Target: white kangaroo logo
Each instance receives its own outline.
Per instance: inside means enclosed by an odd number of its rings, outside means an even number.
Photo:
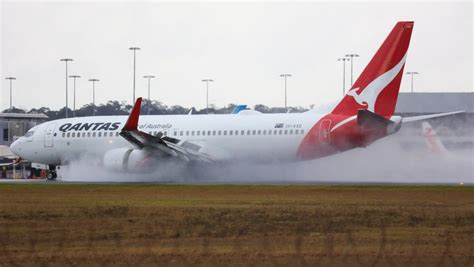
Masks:
[[[364,106],[367,106],[367,110],[374,112],[375,105],[376,99],[377,101],[378,96],[383,90],[398,74],[402,68],[405,62],[406,54],[405,55],[398,64],[388,71],[375,79],[363,89],[361,93],[357,95],[357,91],[361,88],[357,87],[352,89],[347,93],[348,96],[352,96],[357,103]]]

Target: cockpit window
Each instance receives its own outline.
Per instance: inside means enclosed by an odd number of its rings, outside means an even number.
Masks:
[[[28,131],[24,136],[24,137],[28,137],[26,138],[33,136],[34,135],[34,131]]]

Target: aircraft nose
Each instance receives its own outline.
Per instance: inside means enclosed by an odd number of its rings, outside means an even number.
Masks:
[[[14,141],[10,146],[10,149],[15,155],[20,156],[19,152],[20,153],[21,153],[20,150],[21,152],[20,144],[19,140]]]

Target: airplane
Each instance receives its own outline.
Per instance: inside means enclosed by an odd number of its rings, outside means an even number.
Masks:
[[[345,96],[328,111],[311,110],[301,113],[263,114],[254,110],[243,110],[236,114],[220,114],[192,116],[184,115],[150,115],[140,116],[142,98],[138,98],[129,116],[100,116],[60,119],[44,123],[34,127],[11,145],[11,150],[17,155],[32,162],[50,165],[49,179],[57,178],[56,167],[83,157],[94,159],[106,169],[122,172],[141,172],[159,169],[160,162],[175,161],[196,164],[211,164],[219,162],[233,162],[237,160],[257,162],[288,161],[311,160],[332,155],[360,147],[365,147],[380,139],[397,132],[404,122],[408,122],[455,114],[462,111],[435,114],[406,118],[394,115],[399,90],[414,22],[410,21],[403,21],[397,23],[369,63]]]
[[[443,154],[447,155],[448,151],[437,135],[435,130],[434,130],[429,122],[423,120],[422,125],[422,132],[426,146],[428,150],[431,154]]]

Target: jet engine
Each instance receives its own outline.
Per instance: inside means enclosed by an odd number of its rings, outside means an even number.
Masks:
[[[139,172],[147,172],[152,171],[154,166],[156,166],[156,158],[152,153],[145,151],[136,149],[128,148],[119,148],[113,149],[105,153],[103,161],[104,167],[109,170],[124,172],[122,171]]]

